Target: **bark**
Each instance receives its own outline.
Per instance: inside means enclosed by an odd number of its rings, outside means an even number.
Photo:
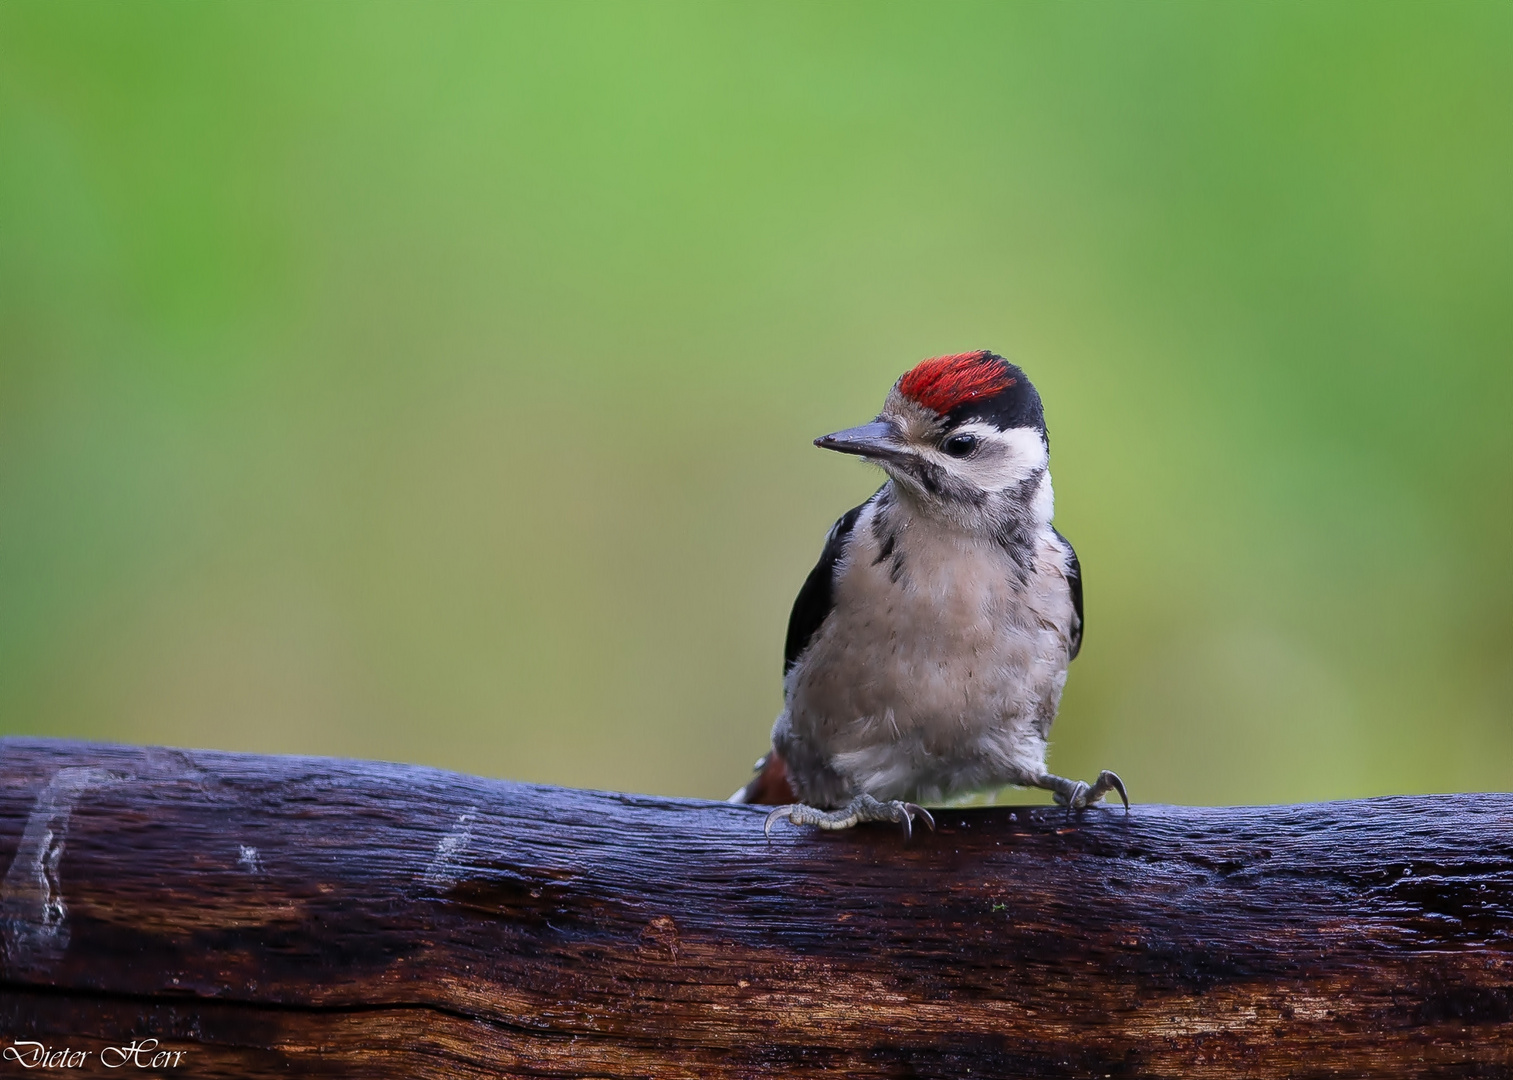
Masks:
[[[1513,1074],[1513,795],[1457,795],[1258,808],[1135,807],[1072,816],[1053,808],[938,811],[936,834],[872,826],[830,835],[781,826],[765,841],[761,808],[532,786],[401,765],[8,739],[0,742],[1,1044],[90,1053],[70,1075],[122,1075],[99,1058],[134,1042],[182,1055],[163,1075],[430,1077],[751,1077],[802,1074],[856,1077],[1487,1077]],[[23,1072],[9,1053],[0,1070]]]

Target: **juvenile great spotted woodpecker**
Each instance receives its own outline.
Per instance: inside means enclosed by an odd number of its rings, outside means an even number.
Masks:
[[[1054,504],[1042,400],[1021,369],[989,351],[925,359],[896,381],[875,421],[815,439],[816,445],[880,464],[888,478],[873,496],[835,522],[791,612],[785,648],[784,708],[774,724],[771,749],[732,802],[777,805],[766,819],[839,830],[870,821],[935,824],[921,802],[938,802],[963,793],[1011,785],[1049,788],[1058,803],[1079,811],[1112,790],[1129,806],[1122,780],[1106,770],[1091,785],[1053,775],[1045,767],[1047,741],[1068,673],[1084,638],[1081,569],[1072,545],[1052,526]]]

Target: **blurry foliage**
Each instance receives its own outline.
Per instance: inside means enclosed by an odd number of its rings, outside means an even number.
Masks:
[[[1090,627],[1055,734],[1052,767],[1071,776],[1117,767],[1139,801],[1270,801],[1513,785],[1513,7],[1502,4],[531,5],[22,3],[0,5],[0,731],[400,759],[530,780],[721,797],[743,780],[777,710],[785,613],[832,520],[879,481],[864,465],[811,448],[813,435],[871,417],[896,374],[924,355],[988,346],[1022,362],[1047,398],[1061,526],[1083,556]]]

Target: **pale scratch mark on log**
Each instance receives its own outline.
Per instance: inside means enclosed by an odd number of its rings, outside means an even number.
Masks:
[[[263,873],[263,868],[257,847],[243,844],[239,844],[239,851],[238,864],[249,873],[256,875]]]
[[[424,884],[438,888],[448,888],[456,883],[460,875],[462,857],[471,838],[471,823],[476,818],[477,806],[471,806],[458,816],[452,828],[437,844],[433,855],[422,877]]]
[[[110,786],[126,778],[100,767],[68,767],[58,770],[36,798],[14,858],[0,886],[0,916],[7,959],[18,965],[49,965],[62,958],[69,941],[67,911],[59,872],[71,814],[79,798],[89,789]]]

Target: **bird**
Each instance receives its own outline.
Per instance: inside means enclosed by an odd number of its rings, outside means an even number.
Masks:
[[[1084,631],[1083,575],[1076,551],[1055,526],[1048,437],[1041,397],[1022,369],[995,352],[980,350],[924,359],[896,380],[874,421],[819,437],[814,445],[880,465],[887,478],[871,497],[836,520],[792,608],[785,641],[783,709],[773,725],[770,751],[756,763],[755,776],[728,801],[771,806],[763,827],[769,836],[776,821],[837,831],[869,821],[935,825],[922,803],[939,803],[970,792],[1015,785],[1049,789],[1068,812],[1085,810],[1112,790],[1130,808],[1123,780],[1106,769],[1091,784],[1054,775],[1046,769],[1047,745],[1071,663],[1081,649]]]

